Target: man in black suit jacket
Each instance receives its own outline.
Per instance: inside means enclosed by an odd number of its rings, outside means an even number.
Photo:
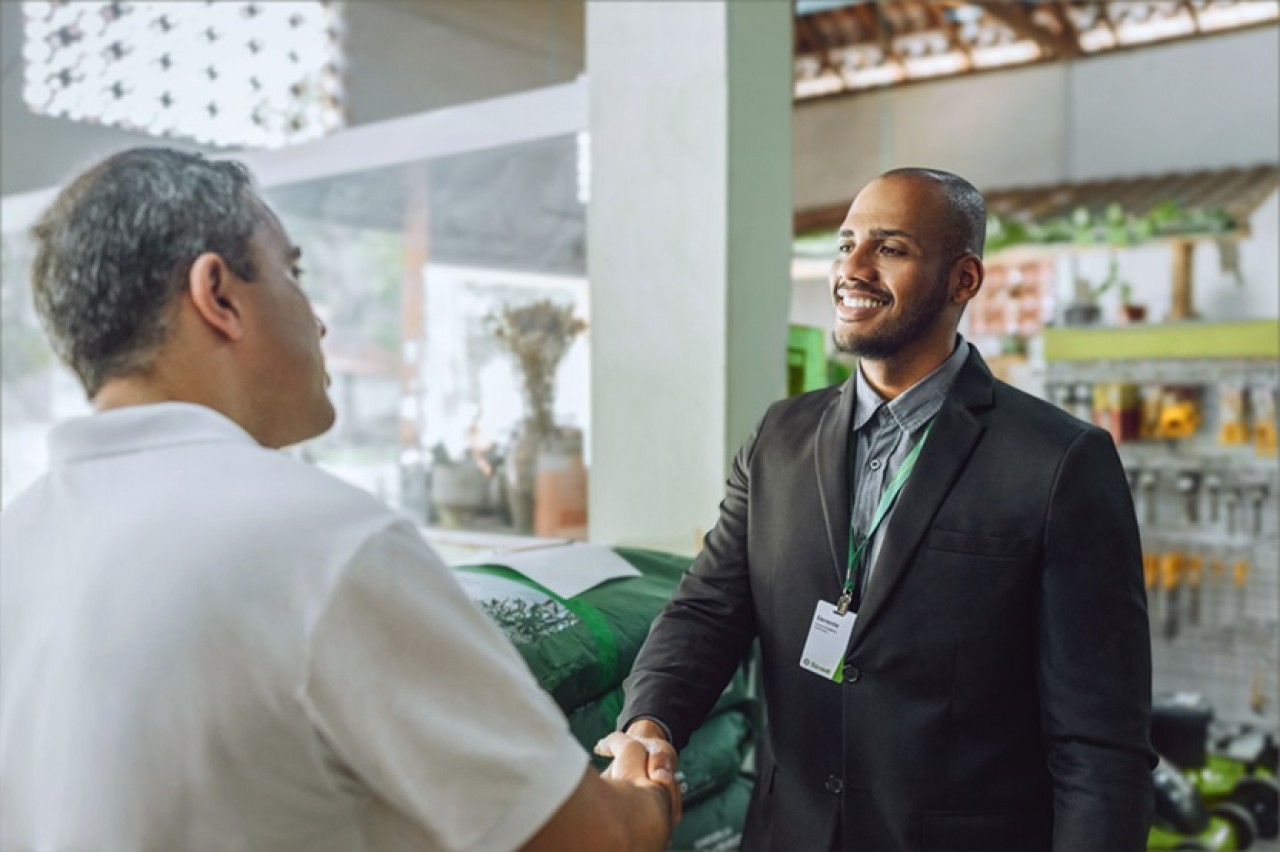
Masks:
[[[860,356],[859,374],[842,385],[774,403],[733,463],[720,516],[701,553],[652,630],[629,679],[621,726],[659,751],[683,747],[754,640],[759,639],[767,726],[743,842],[745,849],[1034,849],[1123,850],[1144,848],[1150,813],[1150,642],[1136,520],[1121,464],[1108,434],[994,379],[981,359],[956,333],[963,308],[982,286],[985,204],[970,183],[942,171],[907,169],[887,173],[863,188],[846,217],[832,276],[836,346]],[[892,474],[911,471],[878,530],[869,520]],[[881,424],[892,444],[865,445],[873,416]],[[827,667],[815,663],[823,638],[835,644]],[[867,556],[852,558],[851,536]],[[906,451],[921,445],[913,470]]]

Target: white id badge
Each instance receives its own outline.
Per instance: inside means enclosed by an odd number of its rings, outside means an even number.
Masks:
[[[842,660],[848,649],[849,639],[857,617],[856,613],[839,614],[836,605],[819,600],[802,654],[801,667],[838,683],[842,681],[843,675]]]

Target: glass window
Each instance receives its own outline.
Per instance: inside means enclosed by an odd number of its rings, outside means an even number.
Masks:
[[[423,524],[466,530],[583,538],[586,531],[586,451],[590,428],[588,344],[590,310],[585,272],[585,207],[578,197],[578,148],[573,134],[276,187],[263,191],[302,251],[303,285],[329,330],[324,345],[338,419],[333,430],[291,451],[400,508]],[[76,379],[53,357],[33,310],[29,282],[33,246],[25,232],[11,232],[3,239],[3,500],[8,502],[47,467],[45,436],[52,423],[90,410]],[[525,325],[520,358],[499,332],[504,316]],[[545,422],[539,426],[530,399],[542,400]]]
[[[303,251],[304,283],[329,331],[324,346],[339,418],[331,432],[301,449],[305,457],[393,503],[424,523],[455,528],[581,538],[586,536],[586,448],[590,429],[588,345],[590,311],[585,273],[585,207],[579,199],[578,146],[574,136],[563,136],[275,188],[265,193]],[[524,325],[520,358],[499,331],[505,313]]]

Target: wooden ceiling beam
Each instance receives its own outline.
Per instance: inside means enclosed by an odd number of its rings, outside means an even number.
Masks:
[[[878,18],[878,12],[869,4],[857,4],[850,7],[842,7],[842,11],[847,11],[855,18],[861,27],[868,33],[870,42],[879,42],[883,28]]]
[[[1178,6],[1188,14],[1192,21],[1197,34],[1203,33],[1198,12],[1193,4],[1190,0],[1181,0]]]
[[[826,54],[826,43],[819,30],[809,16],[795,16],[794,22],[798,38],[797,53]]]
[[[1033,23],[1024,6],[991,0],[973,0],[973,5],[981,8],[986,15],[1010,28],[1017,36],[1030,39],[1060,58],[1070,58],[1079,56],[1082,52],[1078,42],[1064,34],[1053,33]]]
[[[1097,18],[1108,30],[1114,42],[1118,44],[1118,36],[1116,27],[1110,15],[1107,2],[1099,2],[1096,4]]]
[[[1076,44],[1077,50],[1083,52],[1079,46],[1079,33],[1072,19],[1066,3],[1062,2],[1055,2],[1051,4],[1051,11],[1062,31],[1062,35]]]
[[[864,13],[866,17],[861,19],[870,21],[866,24],[874,36],[885,62],[901,63],[902,58],[894,46],[889,22],[875,3],[864,3],[851,7],[856,11]]]
[[[804,41],[809,47],[809,52],[817,56],[820,64],[820,73],[834,72],[839,75],[839,69],[832,58],[832,50],[822,31],[809,16],[796,16],[795,21],[799,33]]]
[[[958,29],[953,22],[949,20],[941,5],[930,3],[926,5],[931,14],[937,28],[943,32],[951,49],[960,53],[971,61],[971,53],[969,45],[960,37]]]
[[[859,33],[865,28],[858,17],[853,14],[847,7],[839,7],[827,13],[833,23],[837,25],[841,33],[840,46],[850,46],[860,42]],[[874,31],[869,36],[874,39]]]

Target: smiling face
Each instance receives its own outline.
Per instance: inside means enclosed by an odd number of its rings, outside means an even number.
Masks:
[[[874,180],[856,198],[840,230],[838,252],[830,277],[836,315],[833,337],[838,349],[872,361],[907,360],[920,353],[941,352],[943,357],[951,351],[960,314],[968,296],[961,297],[961,254],[951,245],[945,228],[945,200],[938,189],[922,179],[887,178]]]
[[[320,435],[334,423],[335,413],[326,391],[328,380],[320,345],[325,330],[298,282],[300,250],[291,244],[278,220],[268,212],[251,239],[256,277],[243,291],[254,307],[245,316],[250,329],[248,355],[253,375],[256,414],[262,418],[260,439],[266,446],[286,446]]]

